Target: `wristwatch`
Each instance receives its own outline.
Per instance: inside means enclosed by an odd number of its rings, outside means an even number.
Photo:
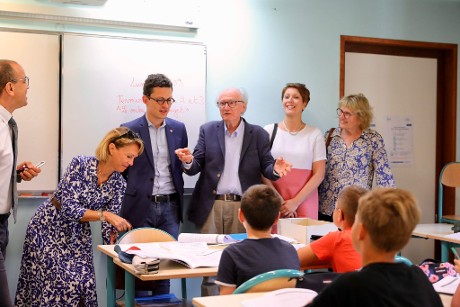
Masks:
[[[103,211],[104,210],[100,209],[98,211],[98,216],[100,221],[105,221],[105,218],[103,214]]]

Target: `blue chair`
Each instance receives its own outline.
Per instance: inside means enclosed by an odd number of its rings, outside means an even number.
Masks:
[[[413,265],[412,261],[405,257],[398,255],[396,256],[395,257],[395,262],[404,263],[408,265],[408,266],[412,266]]]
[[[260,274],[248,280],[235,289],[234,294],[248,293],[257,292],[266,292],[280,289],[285,288],[295,288],[298,280],[304,277],[304,272],[298,270],[286,269],[281,269]]]

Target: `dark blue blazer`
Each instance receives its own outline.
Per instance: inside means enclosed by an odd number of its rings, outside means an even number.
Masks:
[[[143,226],[146,218],[146,213],[151,203],[151,198],[155,171],[150,136],[146,117],[142,116],[130,122],[122,124],[138,134],[144,142],[144,152],[134,160],[134,165],[128,168],[123,174],[127,180],[127,187],[121,210],[120,215],[128,220],[134,228]],[[182,216],[184,185],[183,177],[182,163],[177,157],[174,151],[179,148],[184,148],[188,146],[188,138],[185,125],[181,122],[166,117],[165,121],[166,125],[165,130],[169,154],[171,162],[170,169],[174,185],[179,197],[178,215],[182,222]]]
[[[217,186],[220,176],[223,172],[225,160],[224,156],[225,152],[224,121],[213,121],[205,124],[200,127],[199,138],[193,153],[194,158],[190,169],[184,171],[189,175],[194,175],[200,172],[199,178],[193,191],[187,218],[199,227],[203,225],[212,209],[216,194]],[[273,174],[274,160],[270,152],[269,143],[269,134],[260,126],[249,124],[243,119],[245,127],[244,135],[240,159],[238,174],[243,194],[250,186],[261,183],[261,174],[271,180],[276,180],[279,178]]]

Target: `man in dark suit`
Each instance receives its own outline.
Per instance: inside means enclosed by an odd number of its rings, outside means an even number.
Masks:
[[[250,186],[261,183],[261,175],[272,180],[276,180],[290,171],[290,164],[280,158],[275,161],[270,153],[268,133],[260,126],[250,124],[240,116],[246,111],[248,99],[245,90],[231,88],[221,91],[217,103],[223,120],[206,123],[200,127],[199,139],[192,155],[187,148],[176,150],[176,154],[183,163],[184,171],[189,175],[194,175],[200,172],[199,178],[193,192],[188,215],[189,220],[195,223],[202,233],[217,233],[224,234],[246,232],[243,226],[238,219],[238,210],[240,206],[241,196]]]
[[[188,145],[188,139],[186,129],[183,123],[166,117],[174,100],[172,96],[173,90],[173,83],[164,74],[152,74],[145,80],[142,99],[146,106],[146,114],[130,122],[122,124],[140,135],[145,145],[145,150],[136,160],[135,166],[129,168],[124,174],[127,180],[127,187],[121,211],[121,216],[127,219],[134,228],[141,227],[154,227],[166,231],[177,239],[179,231],[179,225],[182,220],[182,212],[184,185],[182,174],[182,163],[173,152],[177,149]]]
[[[136,159],[136,163],[123,174],[127,180],[127,187],[120,215],[129,221],[134,228],[143,227],[153,227],[161,229],[178,239],[179,227],[182,217],[184,182],[181,162],[174,153],[176,149],[188,146],[188,139],[186,129],[183,123],[167,117],[174,99],[172,96],[173,92],[173,85],[170,79],[162,74],[153,74],[148,76],[144,83],[142,99],[146,106],[146,114],[130,122],[122,124],[139,134],[144,143],[144,152]],[[151,282],[149,286],[143,286],[150,288],[154,294],[162,294],[169,293],[169,280],[157,282]],[[137,293],[137,295],[145,295],[145,293]]]

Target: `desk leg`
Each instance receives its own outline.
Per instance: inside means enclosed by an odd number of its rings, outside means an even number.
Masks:
[[[441,261],[443,262],[447,262],[449,261],[448,256],[449,258],[449,242],[443,241],[441,241]]]
[[[127,271],[125,271],[125,307],[134,307],[135,291],[135,276],[130,273]]]
[[[106,263],[107,271],[106,287],[107,289],[107,306],[112,307],[114,307],[116,303],[115,300],[116,300],[115,285],[116,278],[115,269],[115,265],[112,258],[108,256],[107,257],[107,265]]]
[[[186,278],[182,278],[181,281],[182,297],[182,298],[185,302],[187,299],[187,289]]]

